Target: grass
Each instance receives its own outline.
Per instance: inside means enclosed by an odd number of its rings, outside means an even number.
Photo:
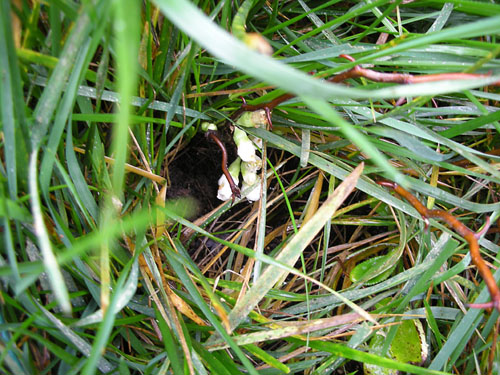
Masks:
[[[407,2],[269,1],[158,0],[154,1],[28,2],[2,0],[0,14],[1,120],[0,209],[2,249],[0,253],[0,372],[7,374],[239,374],[369,374],[369,363],[378,373],[453,374],[490,374],[499,373],[498,312],[467,308],[467,303],[489,301],[489,293],[471,260],[466,242],[445,225],[432,220],[428,231],[415,208],[374,181],[387,178],[409,188],[425,206],[448,210],[476,232],[490,216],[494,225],[480,241],[482,253],[499,281],[498,250],[500,92],[493,84],[500,77],[500,5],[493,2],[460,0]],[[219,202],[215,199],[220,171],[220,152],[202,135],[201,122],[217,123],[231,160],[236,157],[227,120],[242,106],[241,95],[252,105],[270,101],[286,92],[296,96],[273,110],[273,129],[243,128],[247,133],[263,140],[265,186],[259,202]],[[377,71],[416,75],[461,72],[491,74],[480,78],[411,84],[378,83],[362,78],[335,85],[308,73],[327,78],[359,64]],[[249,32],[262,34],[274,51],[270,57],[248,47]],[[403,333],[401,320],[420,321],[422,328]],[[421,359],[401,359],[408,354],[428,349]],[[419,336],[417,341],[402,345],[402,337]],[[351,54],[357,62],[346,61],[340,54]]]

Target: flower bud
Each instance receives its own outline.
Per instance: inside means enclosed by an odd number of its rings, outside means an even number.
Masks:
[[[216,125],[212,123],[207,122],[203,122],[201,125],[201,129],[205,132],[209,130],[213,130],[216,131],[218,130]]]
[[[250,112],[244,112],[238,119],[236,123],[243,127],[266,127],[268,123],[266,114],[265,110],[261,109],[256,111]]]
[[[239,157],[245,162],[249,162],[255,160],[256,155],[255,152],[256,149],[252,141],[248,137],[246,133],[238,128],[235,128],[233,138],[237,146],[237,152]]]

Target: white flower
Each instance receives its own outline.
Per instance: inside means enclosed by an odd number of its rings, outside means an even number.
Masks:
[[[226,201],[232,198],[232,191],[230,187],[229,183],[225,175],[222,175],[219,180],[218,183],[219,187],[218,189],[217,198],[223,201]]]
[[[248,185],[253,185],[257,180],[257,172],[261,167],[261,159],[257,156],[255,155],[255,159],[249,162],[243,162],[241,165],[241,171],[244,183]]]
[[[249,185],[244,182],[243,183],[242,187],[242,191],[245,197],[250,201],[257,201],[260,199],[261,195],[260,196],[261,190],[260,177],[256,176],[256,181],[253,185]]]
[[[232,198],[232,191],[229,182],[224,174],[218,179],[218,187],[219,185],[218,191],[217,198],[223,201],[226,201]],[[235,184],[238,185],[239,181],[238,177],[240,172],[240,158],[237,158],[228,168],[229,173],[232,177]]]
[[[237,152],[239,157],[245,162],[249,162],[255,160],[256,155],[255,153],[256,149],[254,144],[248,137],[246,133],[238,128],[235,128],[233,138],[237,146]]]

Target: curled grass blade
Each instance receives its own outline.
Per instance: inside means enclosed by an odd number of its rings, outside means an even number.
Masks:
[[[32,212],[34,220],[34,227],[43,261],[44,266],[48,276],[53,291],[60,306],[65,313],[70,314],[72,309],[67,288],[60,267],[54,254],[47,230],[44,222],[40,198],[38,190],[38,185],[37,162],[38,150],[36,150],[30,155],[29,178]]]

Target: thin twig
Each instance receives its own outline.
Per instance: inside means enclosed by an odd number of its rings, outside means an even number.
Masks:
[[[448,212],[438,209],[430,210],[426,207],[412,194],[394,182],[386,181],[379,181],[378,184],[391,188],[398,194],[406,199],[420,214],[424,220],[427,228],[429,224],[428,218],[440,219],[446,223],[468,242],[472,260],[487,285],[492,301],[490,302],[478,304],[469,304],[468,306],[472,308],[496,308],[500,313],[500,291],[492,274],[481,256],[479,248],[478,239],[487,229],[490,223],[488,218],[485,226],[486,228],[477,233],[472,231],[455,217]]]

